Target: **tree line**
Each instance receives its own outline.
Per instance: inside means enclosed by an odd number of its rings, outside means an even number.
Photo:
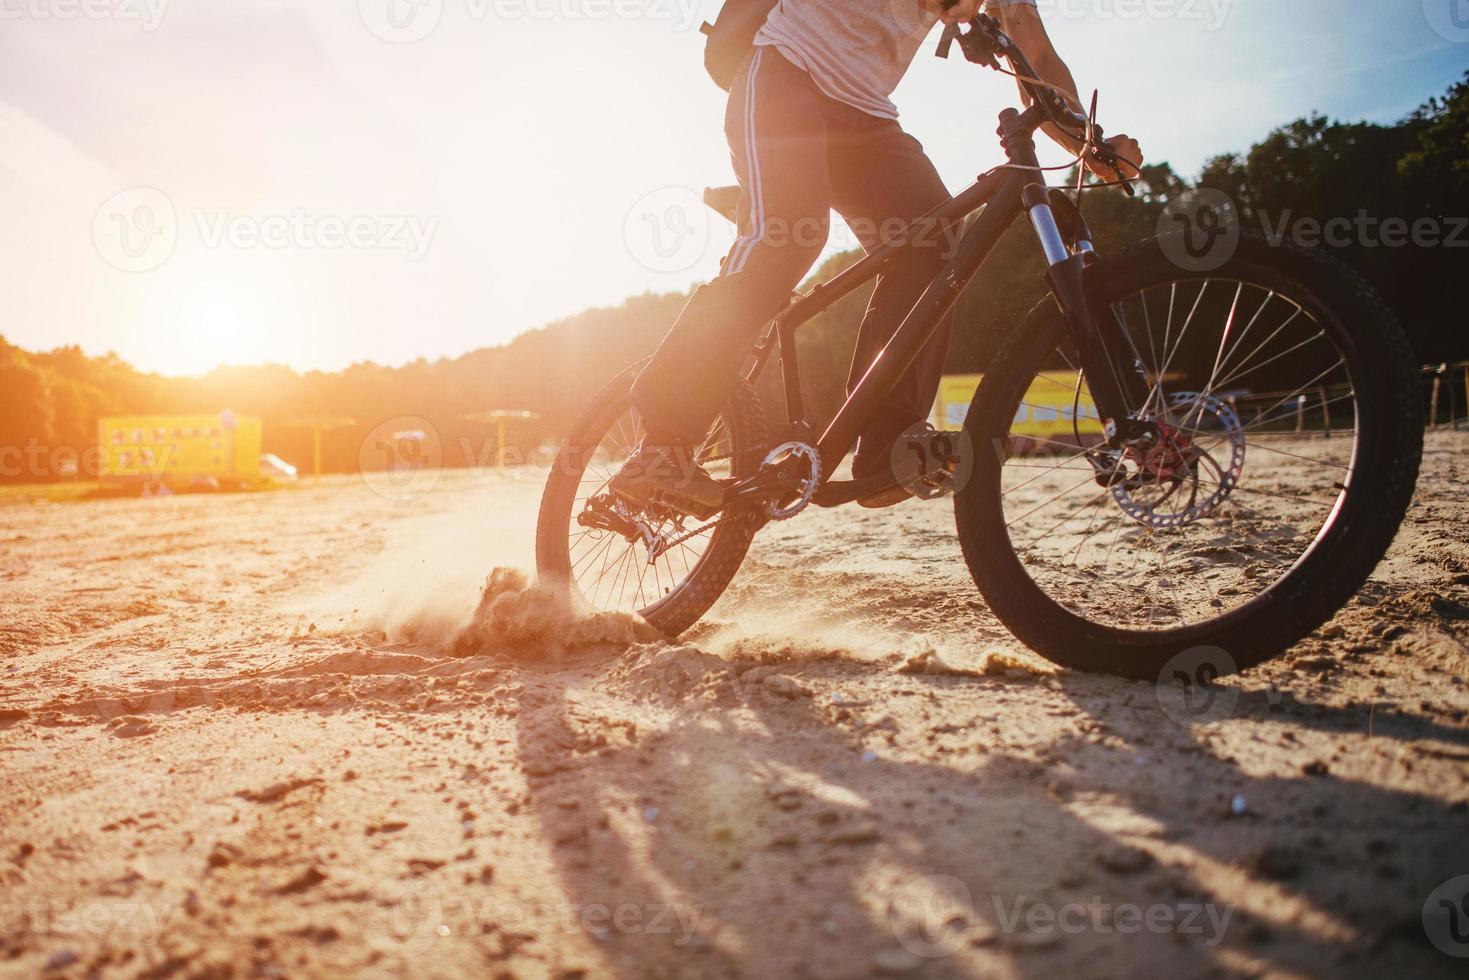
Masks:
[[[32,482],[58,477],[54,467],[17,464],[26,452],[81,454],[95,443],[97,418],[111,415],[213,413],[225,408],[264,419],[265,450],[309,467],[312,432],[291,424],[315,418],[352,418],[354,425],[331,433],[324,443],[324,468],[331,473],[355,470],[370,432],[395,419],[423,419],[437,431],[445,465],[477,465],[489,458],[493,426],[466,417],[494,409],[533,410],[539,421],[512,427],[511,448],[523,455],[563,434],[587,399],[618,370],[650,352],[686,302],[686,294],[647,294],[560,320],[499,346],[435,361],[419,360],[396,368],[361,362],[339,372],[299,372],[277,365],[220,368],[197,378],[170,378],[139,371],[114,354],[88,356],[75,346],[31,353],[0,339],[0,482]],[[1469,356],[1464,275],[1469,248],[1469,84],[1467,76],[1396,124],[1344,123],[1313,115],[1278,128],[1245,153],[1214,157],[1191,185],[1164,163],[1146,166],[1135,199],[1110,190],[1087,193],[1084,212],[1102,249],[1157,234],[1166,204],[1196,185],[1229,194],[1246,230],[1333,251],[1376,285],[1402,320],[1423,364]],[[1028,229],[1019,222],[959,301],[949,371],[983,372],[999,337],[1043,297],[1043,262]],[[840,301],[804,328],[800,340],[808,403],[817,419],[831,415],[842,398],[853,340],[869,295],[866,288]],[[854,252],[830,258],[812,277],[824,279],[857,259]],[[766,393],[778,406],[780,388],[770,376]]]

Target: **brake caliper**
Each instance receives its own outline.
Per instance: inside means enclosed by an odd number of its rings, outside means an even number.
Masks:
[[[1191,438],[1172,425],[1162,421],[1155,421],[1158,432],[1157,440],[1147,445],[1133,445],[1129,450],[1139,468],[1139,478],[1160,481],[1177,481],[1185,479],[1191,474],[1194,456]]]

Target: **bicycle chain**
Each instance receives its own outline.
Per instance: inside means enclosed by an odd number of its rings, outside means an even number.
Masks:
[[[698,527],[684,532],[664,542],[660,551],[661,554],[721,524],[727,515],[722,515],[713,520]],[[735,458],[731,454],[719,454],[721,455],[699,456],[698,463],[701,467],[711,463]]]
[[[665,554],[674,547],[687,541],[722,523],[726,515],[721,516],[701,526],[682,533],[662,543],[659,554]]]

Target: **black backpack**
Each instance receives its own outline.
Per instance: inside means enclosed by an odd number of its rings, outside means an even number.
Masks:
[[[704,61],[707,72],[720,88],[728,91],[743,60],[753,47],[756,35],[779,0],[725,0],[714,24],[704,23],[699,30],[707,36]]]

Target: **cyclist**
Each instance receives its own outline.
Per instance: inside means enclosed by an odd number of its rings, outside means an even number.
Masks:
[[[890,97],[935,22],[964,23],[985,8],[1027,54],[1043,81],[1060,89],[1079,107],[1073,75],[1057,55],[1032,0],[959,0],[946,10],[922,0],[781,0],[766,20],[732,85],[724,124],[741,190],[738,212],[740,235],[714,281],[697,289],[633,387],[633,402],[644,418],[645,436],[639,449],[609,484],[614,493],[637,504],[659,502],[704,519],[722,508],[723,487],[694,462],[694,451],[731,393],[743,362],[765,324],[785,305],[826,244],[831,209],[842,214],[867,249],[949,199],[949,194],[919,142],[901,129]],[[917,228],[918,239],[878,282],[862,322],[848,384],[854,387],[949,256],[950,228]],[[852,468],[858,481],[890,472],[891,446],[906,430],[928,417],[949,344],[950,322],[947,318],[860,436]],[[1143,160],[1136,141],[1120,134],[1107,141],[1118,156],[1138,167]],[[893,487],[859,501],[865,506],[888,506],[909,496]],[[1047,126],[1045,133],[1069,152],[1080,153],[1083,144],[1069,133]],[[1104,180],[1116,176],[1087,161]]]

